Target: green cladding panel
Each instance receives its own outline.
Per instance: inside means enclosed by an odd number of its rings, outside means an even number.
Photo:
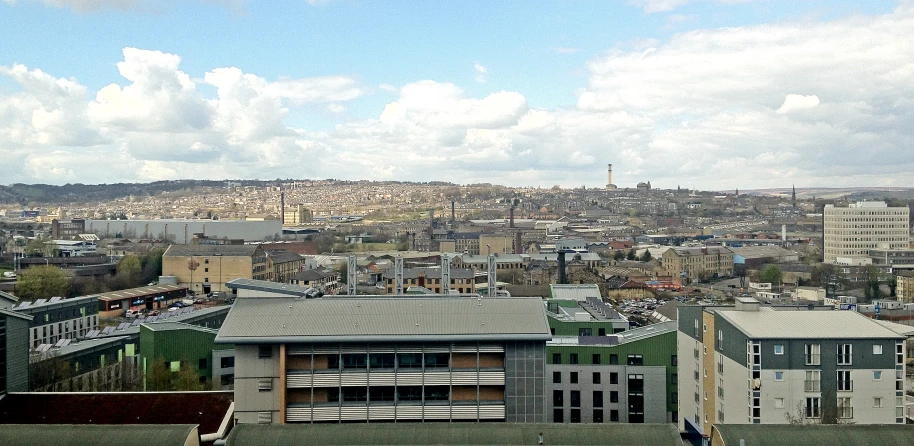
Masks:
[[[643,366],[666,366],[667,381],[667,405],[669,411],[677,411],[677,402],[672,396],[677,390],[677,386],[673,379],[672,375],[677,373],[677,333],[673,331],[617,345],[559,345],[547,344],[547,352],[546,359],[549,364],[554,364],[554,356],[558,353],[562,364],[570,364],[571,354],[577,354],[578,364],[584,366],[593,365],[594,355],[599,355],[600,364],[609,366],[612,355],[616,355],[619,365],[626,365],[629,355],[641,355]]]
[[[201,376],[212,378],[212,350],[221,349],[232,346],[218,345],[214,343],[217,332],[193,326],[163,329],[159,328],[152,329],[146,325],[142,325],[140,333],[140,355],[145,359],[147,366],[153,361],[160,360],[165,362],[184,361]]]

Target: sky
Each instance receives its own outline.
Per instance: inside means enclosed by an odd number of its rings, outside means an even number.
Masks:
[[[747,189],[778,187],[914,187],[914,5],[911,1],[735,0],[368,1],[361,0],[0,0],[0,184],[144,182],[175,179],[320,179],[438,181],[549,187],[605,187],[607,164],[613,164],[613,183],[622,188],[649,181],[654,188]]]

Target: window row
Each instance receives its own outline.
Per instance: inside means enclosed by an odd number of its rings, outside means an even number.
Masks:
[[[601,409],[594,409],[592,413],[592,423],[601,423],[605,422],[604,417],[604,411]],[[570,409],[569,423],[581,423],[581,409]],[[564,423],[564,409],[554,409],[553,414],[553,423]],[[610,410],[609,422],[619,422],[619,410]]]
[[[411,401],[427,401],[450,400],[450,390],[448,386],[400,386],[396,387],[388,386],[374,386],[370,387],[353,387],[327,388],[327,402],[361,402],[374,401],[378,402]]]
[[[630,354],[626,356],[625,365],[644,365],[644,359],[642,354]],[[568,364],[580,364],[581,359],[578,353],[567,353]],[[604,364],[603,359],[603,355],[599,354],[591,354],[591,362],[588,364],[597,365]],[[552,364],[563,364],[563,353],[552,353]],[[619,354],[610,354],[608,363],[610,365],[619,365]],[[677,366],[677,360],[675,355],[672,355],[670,361],[673,366]]]

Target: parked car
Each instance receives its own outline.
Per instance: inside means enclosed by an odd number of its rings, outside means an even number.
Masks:
[[[153,310],[148,313],[148,316],[157,316],[161,313],[157,310]]]
[[[3,273],[3,277],[6,278],[14,278],[16,277],[16,273],[11,271],[7,271]]]
[[[198,299],[194,300],[194,304],[201,304],[205,303],[205,299],[201,298],[196,298]]]
[[[129,318],[133,318],[140,317],[148,311],[144,308],[131,308],[126,311],[125,317]]]

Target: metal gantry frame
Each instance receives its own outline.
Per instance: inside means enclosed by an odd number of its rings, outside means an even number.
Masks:
[[[347,295],[353,296],[357,294],[357,285],[358,269],[355,255],[351,254],[348,257],[347,280]]]
[[[488,297],[495,297],[496,293],[496,256],[490,254],[488,257],[488,263],[487,276],[488,286],[487,291]]]
[[[394,295],[400,295],[404,294],[403,285],[403,278],[404,274],[403,259],[401,255],[398,255],[395,259],[395,267],[394,290]]]
[[[441,259],[441,294],[449,294],[451,281],[450,276],[450,257],[446,254],[442,254]]]

